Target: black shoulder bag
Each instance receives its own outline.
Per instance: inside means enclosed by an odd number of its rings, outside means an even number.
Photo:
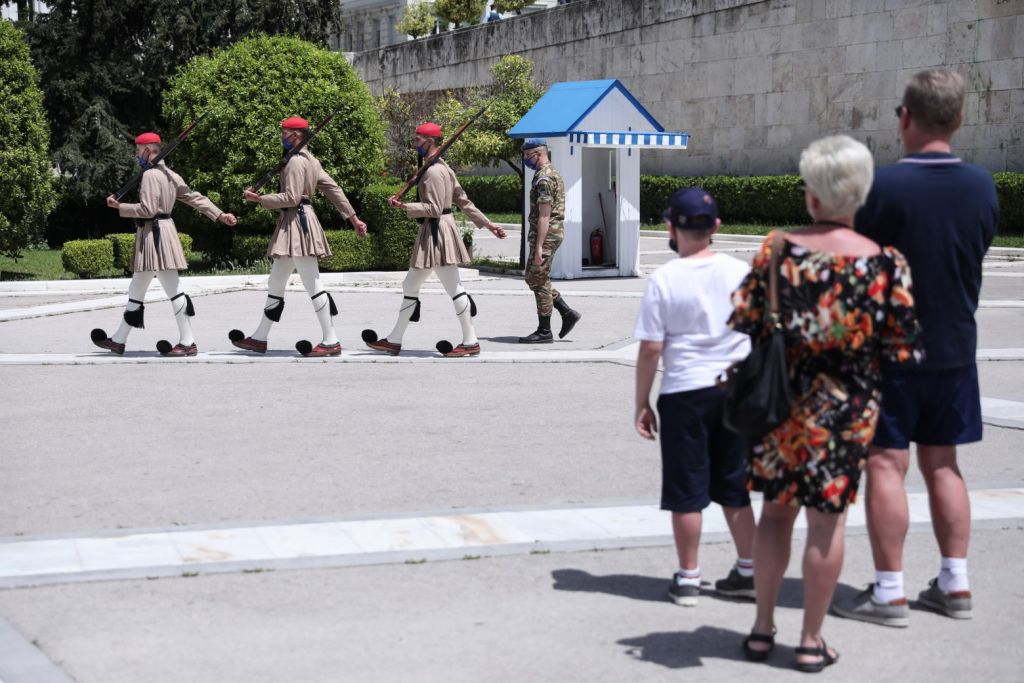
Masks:
[[[769,298],[770,306],[767,336],[754,345],[750,354],[745,360],[735,365],[728,371],[727,392],[722,419],[728,428],[744,436],[749,444],[754,444],[789,417],[792,405],[792,399],[785,356],[785,343],[779,308],[778,277],[780,253],[784,245],[784,235],[779,231],[772,242],[769,269]]]

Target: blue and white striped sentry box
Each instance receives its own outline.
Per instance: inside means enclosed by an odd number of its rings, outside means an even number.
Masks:
[[[633,147],[653,149],[687,149],[689,134],[684,132],[656,132],[610,131],[575,131],[568,134],[570,144],[578,144],[589,147]]]

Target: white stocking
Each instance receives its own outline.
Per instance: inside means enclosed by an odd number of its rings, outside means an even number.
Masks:
[[[338,340],[330,311],[330,302],[329,295],[322,289],[317,257],[309,256],[294,257],[295,266],[307,292],[311,297],[314,310],[322,329],[322,345],[332,345],[338,343]]]
[[[144,302],[146,292],[150,285],[155,274],[155,271],[138,271],[133,274],[129,287],[128,294],[129,301],[126,307],[126,311],[137,311],[143,304],[134,302]],[[115,342],[124,344],[132,328],[122,316],[120,326],[111,338]]]
[[[283,304],[283,299],[288,280],[295,266],[292,257],[274,257],[271,272],[268,279],[268,297],[265,303],[264,313],[261,318],[256,331],[250,336],[253,340],[266,341],[271,327],[275,321],[266,316],[266,311]]]
[[[180,296],[180,278],[177,270],[165,270],[155,273],[166,295],[172,299],[171,303],[173,312],[179,331],[179,344],[190,347],[195,341],[187,311],[188,295]]]
[[[470,300],[468,295],[458,296],[466,292],[461,283],[457,265],[439,267],[435,271],[446,291],[453,300],[454,308],[462,329],[463,340],[462,344],[467,346],[477,344],[478,342],[472,321]]]
[[[387,335],[386,339],[395,344],[401,344],[405,331],[418,303],[418,295],[423,284],[430,275],[431,270],[427,268],[410,268],[403,282],[403,301],[393,330]]]

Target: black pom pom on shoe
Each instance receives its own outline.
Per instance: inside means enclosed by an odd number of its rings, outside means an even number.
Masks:
[[[169,341],[165,340],[159,340],[156,345],[156,347],[159,353],[164,356],[168,355],[172,349],[172,345]]]
[[[91,340],[95,343],[101,342],[107,339],[108,337],[104,330],[99,328],[95,328],[90,332]]]
[[[454,349],[453,345],[448,340],[442,340],[437,343],[435,347],[440,354],[445,355],[449,353]]]
[[[375,331],[371,329],[364,329],[361,333],[362,340],[366,343],[372,343],[378,341],[379,337]]]
[[[301,355],[306,356],[310,354],[313,349],[312,343],[307,340],[301,340],[295,344],[295,348]]]
[[[241,341],[245,338],[245,334],[241,330],[235,329],[229,330],[229,338],[232,342],[236,342]]]

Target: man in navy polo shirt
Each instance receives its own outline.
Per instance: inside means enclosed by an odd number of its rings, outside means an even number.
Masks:
[[[977,332],[975,318],[982,278],[982,260],[997,230],[998,206],[993,178],[987,170],[964,162],[952,153],[950,140],[962,122],[965,93],[964,78],[950,69],[938,68],[919,72],[910,80],[898,109],[899,133],[908,154],[896,164],[878,170],[867,202],[856,216],[856,229],[883,245],[893,245],[907,257],[914,277],[915,310],[923,328],[925,360],[914,368],[884,367],[883,406],[867,467],[866,511],[877,582],[853,599],[832,605],[838,615],[889,626],[902,627],[909,625],[909,609],[903,586],[902,555],[910,518],[904,484],[909,464],[909,442],[917,443],[917,459],[927,487],[934,531],[942,557],[940,573],[918,597],[920,604],[955,618],[970,618],[972,609],[966,566],[970,527],[970,507],[967,488],[957,465],[956,445],[982,440],[981,412],[976,361]]]

